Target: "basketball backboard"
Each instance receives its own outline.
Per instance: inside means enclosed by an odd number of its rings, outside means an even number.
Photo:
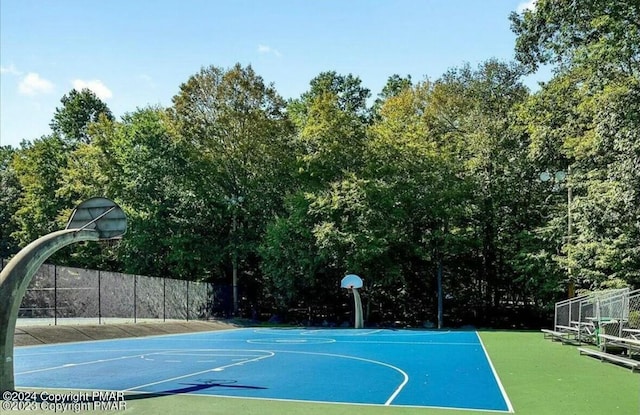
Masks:
[[[354,274],[349,274],[344,277],[341,282],[341,287],[344,288],[354,288],[358,289],[363,287],[363,283],[362,279],[358,276]]]
[[[126,232],[127,224],[126,215],[116,203],[106,198],[100,197],[95,197],[87,200],[78,205],[73,211],[65,229],[87,229],[96,230],[99,234],[100,239],[104,240],[121,238]]]

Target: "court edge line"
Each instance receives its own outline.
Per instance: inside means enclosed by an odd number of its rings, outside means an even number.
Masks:
[[[485,346],[477,330],[475,333],[485,354],[486,357],[492,371],[495,379],[501,392],[509,411],[509,413],[515,413],[514,409],[510,400],[503,385],[497,372],[487,351]]]
[[[209,397],[225,399],[241,399],[267,401],[287,402],[311,404],[342,405],[347,406],[381,407],[385,407],[387,405],[366,403],[341,402],[327,401],[303,400],[294,399],[272,398],[248,397],[244,397],[224,395],[214,395],[194,393],[188,393],[186,394],[201,397]],[[506,414],[510,412],[502,410],[468,408],[454,407],[432,406],[410,405],[391,405],[390,408],[405,408],[428,409],[433,409],[459,411],[495,413]],[[154,393],[152,392],[146,392],[140,391],[140,393]]]
[[[304,328],[281,328],[253,327],[253,332],[258,333],[270,334],[274,333],[295,336],[299,335],[312,336],[318,334],[326,336],[330,335],[322,331],[332,331],[333,337],[338,337],[359,336],[371,334],[377,334],[381,332],[387,332],[380,335],[396,337],[404,336],[408,337],[429,335],[430,336],[445,335],[456,331],[448,330],[416,329],[412,330],[400,329],[406,332],[400,333],[392,329],[385,328],[369,330],[362,333],[358,330],[354,329],[325,328],[323,327],[302,329]]]
[[[390,341],[360,341],[354,340],[352,341],[348,340],[344,341],[340,340],[335,341],[340,343],[361,344],[396,344],[423,345],[427,346],[434,345],[460,346],[472,346],[477,347],[478,345],[477,343],[457,342],[422,342],[400,341],[396,342]]]
[[[194,393],[189,393],[171,394],[159,392],[133,391],[136,394],[164,395],[169,396],[195,396],[205,399],[210,398],[225,399],[270,401],[315,404],[354,406],[377,407],[383,407],[384,405],[378,404],[343,402],[303,400],[276,398],[244,397],[224,395],[218,395]],[[468,411],[505,414],[508,411],[498,410],[484,409],[449,407],[434,406],[406,405],[392,405],[391,407],[413,408],[422,409],[434,409],[460,411]],[[70,392],[125,392],[125,402],[128,392],[122,390],[110,389],[94,389],[72,388],[47,388],[47,392],[59,391]],[[24,386],[16,389],[21,390],[42,391],[46,388],[39,387]]]

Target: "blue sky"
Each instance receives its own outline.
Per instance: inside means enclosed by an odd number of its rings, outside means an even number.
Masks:
[[[89,87],[105,101],[116,117],[148,105],[169,106],[180,85],[203,67],[213,65],[227,68],[237,63],[249,65],[268,83],[272,83],[284,98],[295,98],[308,89],[309,81],[321,72],[330,70],[359,76],[374,98],[391,74],[411,75],[414,80],[437,79],[448,69],[468,63],[474,66],[490,57],[508,61],[513,59],[515,37],[510,30],[509,13],[531,3],[525,0],[144,0],[1,0],[0,9],[0,144],[17,147],[23,139],[32,140],[50,132],[49,124],[61,98],[73,88]],[[534,90],[538,81],[549,79],[549,72],[527,78],[526,83]]]

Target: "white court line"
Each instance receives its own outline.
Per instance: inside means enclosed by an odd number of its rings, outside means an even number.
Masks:
[[[417,330],[401,329],[397,330],[387,329],[358,330],[354,329],[326,328],[311,329],[281,328],[254,328],[252,332],[260,334],[299,336],[311,336],[318,335],[340,337],[344,337],[372,335],[395,337],[404,336],[413,337],[417,337],[421,336],[426,337],[445,335],[455,332],[450,330]]]
[[[379,404],[348,402],[325,401],[279,398],[248,397],[242,396],[220,395],[204,393],[197,393],[193,392],[189,393],[184,392],[179,395],[186,395],[197,396],[203,399],[211,398],[222,399],[232,399],[247,400],[287,402],[314,404],[339,405],[343,406],[372,407],[379,407],[384,406]],[[392,407],[424,409],[437,409],[461,411],[468,411],[492,413],[500,413],[504,414],[508,412],[501,410],[466,408],[419,405],[395,405]],[[47,389],[51,392],[55,391],[70,392],[91,392],[95,391],[104,392],[120,392],[123,390],[113,389],[98,389],[76,388],[63,388],[57,387]],[[136,394],[162,395],[170,395],[170,393],[137,391]],[[35,387],[23,386],[19,390],[42,390],[42,387]]]
[[[325,353],[308,352],[292,351],[278,351],[278,353],[288,353],[309,355],[334,357],[354,360],[361,361],[368,363],[372,363],[390,368],[398,372],[403,376],[403,380],[394,391],[384,404],[384,406],[389,406],[401,391],[408,382],[409,378],[408,374],[401,369],[397,367],[387,363],[374,360],[357,357],[353,356]]]
[[[274,401],[318,403],[366,406],[382,406],[379,404],[354,403],[342,402],[320,401],[313,401],[289,399],[266,398],[237,397],[240,399],[250,399]],[[439,408],[466,411],[476,411],[492,413],[507,413],[502,410],[490,410],[484,409],[462,408],[445,407],[410,405],[392,405],[395,406],[417,408],[431,408],[435,409]],[[476,333],[480,341],[480,344],[484,350],[502,393],[509,408],[509,413],[514,413],[513,408],[499,379],[496,373],[492,363],[477,332]],[[408,375],[405,380],[394,392],[384,404],[388,407],[397,396],[408,381]],[[399,336],[403,335],[405,336],[445,334],[447,332],[419,333],[383,333],[382,336],[386,335]],[[221,334],[228,331],[247,330],[250,329],[236,329],[232,330],[194,333],[200,335],[213,334]],[[139,340],[152,337],[167,337],[193,335],[193,333],[187,334],[182,333],[173,335],[149,336],[137,339]],[[218,397],[223,398],[234,399],[236,398],[224,395],[213,395],[193,393],[186,393],[192,395]],[[138,349],[146,352],[141,355],[159,354],[163,350]],[[111,339],[109,340],[104,340],[85,342],[74,342],[77,344],[81,344],[110,341],[128,340],[132,339]],[[199,374],[218,370],[218,368],[173,378],[178,379]],[[125,356],[114,359],[104,359],[93,362],[86,362],[86,364],[129,358]],[[174,341],[204,341],[212,339],[183,339],[175,338]],[[437,344],[426,342],[401,342],[405,344]],[[38,345],[34,346],[24,346],[20,348],[49,347],[52,345]],[[53,352],[56,353],[84,353],[85,351],[65,351],[63,352]],[[314,354],[307,352],[281,351],[285,353]],[[202,351],[211,352],[213,349],[191,349],[191,351]],[[345,356],[341,357],[350,358],[357,360],[368,361],[367,359]],[[76,388],[55,388],[61,390],[81,390]],[[147,385],[134,387],[126,390],[129,392]],[[382,362],[370,361],[370,362],[385,365],[383,366],[393,367]],[[50,353],[30,353],[27,356],[46,354]],[[167,382],[173,379],[168,379],[159,382],[155,382],[154,384]],[[265,356],[252,360],[255,361],[272,356]],[[460,343],[460,345],[478,345],[469,343]],[[92,350],[85,353],[95,353],[98,351]],[[400,343],[398,342],[379,342],[380,343]],[[265,329],[258,329],[263,332],[268,331]],[[130,352],[137,349],[126,349]],[[263,352],[273,353],[274,352],[261,350]],[[142,391],[135,391],[138,393],[147,393]],[[116,350],[105,350],[108,352],[112,352]],[[245,341],[240,339],[231,341]],[[238,365],[238,364],[225,366],[227,367]],[[57,369],[55,368],[43,369],[46,370]],[[452,344],[450,343],[437,343],[440,344]],[[371,342],[372,345],[378,342]],[[278,334],[283,334],[281,330]],[[166,339],[156,339],[160,341]],[[238,351],[244,351],[239,348]],[[26,374],[31,372],[22,372]],[[215,339],[217,341],[223,339]],[[135,357],[140,355],[130,356]],[[246,360],[241,363],[246,363]],[[63,365],[58,368],[63,368]]]
[[[334,334],[339,337],[342,336],[360,336],[374,334],[383,331],[383,329],[369,330],[364,330],[342,329],[333,329],[329,328],[325,329],[309,330],[302,330],[297,334],[305,336],[324,335],[330,335]]]
[[[322,401],[316,400],[291,399],[281,398],[248,397],[227,395],[219,395],[199,393],[184,393],[184,395],[194,395],[205,398],[237,399],[244,400],[273,401],[280,402],[289,402],[311,404],[336,405],[345,406],[368,407],[381,407],[385,405],[378,404],[351,402]],[[465,408],[438,406],[416,405],[393,405],[393,408],[429,409],[457,411],[492,413],[502,414],[506,414],[509,412],[503,410],[499,410],[476,408]],[[147,392],[141,391],[138,393],[144,393],[151,394],[155,392]]]
[[[156,354],[168,356],[197,356],[212,357],[210,356],[217,357],[250,357],[255,356],[255,354],[245,353],[231,353],[233,354],[225,353],[216,353],[211,351],[216,349],[212,349],[205,353],[186,353],[169,351],[163,352],[153,353]]]
[[[352,356],[331,354],[296,351],[277,351],[277,353],[286,353],[337,357],[373,363],[394,369],[403,375],[404,379],[398,386],[383,405],[377,404],[346,402],[303,400],[297,399],[242,397],[196,393],[184,393],[181,395],[196,395],[202,397],[210,397],[228,399],[245,399],[271,401],[314,403],[336,405],[361,406],[391,406],[392,402],[399,394],[408,382],[409,378],[405,372],[398,368],[386,363]],[[220,367],[181,376],[131,388],[124,390],[125,392],[146,393],[158,393],[156,392],[134,391],[143,387],[167,382],[204,373],[218,371],[224,368],[243,364],[249,362],[245,360],[243,362]],[[507,413],[507,411],[476,408],[465,408],[434,406],[414,405],[392,405],[396,407],[455,410],[462,411],[473,411],[491,413]],[[271,353],[271,355],[259,357],[251,361],[258,361],[275,355],[274,351],[259,350],[227,349],[223,349],[219,351],[236,352],[238,353],[225,353],[224,356],[247,356],[241,352],[252,352]],[[209,352],[207,353],[194,353],[194,355],[203,356],[214,356],[213,352],[217,349],[192,349],[193,352]],[[57,390],[67,390],[71,391],[86,390],[91,391],[96,389],[64,388],[54,388]],[[510,402],[505,394],[505,401],[507,402],[509,409],[508,413],[514,413]],[[157,354],[161,354],[162,351],[154,353],[145,353],[145,355]],[[164,353],[171,353],[173,350],[168,350]],[[27,385],[20,388],[29,388]],[[481,344],[484,349],[481,339],[479,339]],[[491,362],[487,355],[488,362]],[[479,338],[477,331],[476,334]],[[493,371],[493,365],[491,365]]]
[[[247,363],[256,362],[260,360],[272,357],[276,354],[270,351],[260,350],[248,350],[254,352],[267,353],[266,355],[260,356],[256,358],[218,367],[196,372],[171,378],[149,383],[125,389],[124,392],[134,391],[134,390],[163,383],[169,382],[185,378],[202,374],[210,372],[221,371],[225,369],[230,367],[242,365]]]
[[[38,353],[21,353],[16,356],[21,358],[26,357],[39,356],[46,355],[50,355],[54,354],[58,355],[67,354],[88,354],[120,352],[129,352],[133,351],[148,352],[154,352],[166,350],[167,349],[159,349],[157,350],[145,348],[146,349],[106,349],[84,350],[70,350],[54,351]],[[67,343],[62,343],[58,345],[66,344]]]
[[[145,355],[152,355],[158,353],[144,353],[142,354],[133,355],[127,356],[122,356],[115,358],[105,359],[101,359],[93,361],[76,363],[69,363],[58,366],[38,369],[15,373],[15,375],[22,375],[27,374],[47,371],[78,366],[88,365],[93,364],[127,359],[144,356]]]
[[[359,332],[356,334],[355,335],[361,336],[365,335],[369,335],[376,334],[383,331],[382,329],[378,329],[378,330],[369,331],[365,332]]]
[[[67,363],[57,366],[37,369],[14,373],[17,375],[21,375],[41,372],[78,366],[114,361],[132,358],[156,355],[173,356],[178,356],[182,355],[187,356],[201,356],[240,357],[245,358],[253,356],[255,354],[243,354],[239,353],[229,354],[211,354],[211,349],[206,349],[202,350],[210,353],[182,353],[178,350],[175,351],[171,350],[157,350],[139,349],[134,351],[144,352],[136,355],[121,356],[113,358],[95,360],[86,362],[74,363]],[[60,352],[60,354],[65,353],[71,353],[75,354],[82,353],[110,352],[123,351],[133,351],[131,350],[103,350],[99,351],[70,351]],[[32,356],[52,353],[39,353],[35,354],[21,355],[20,357]],[[155,359],[146,359],[150,361]]]
[[[478,332],[476,331],[476,335],[480,344],[481,345],[486,357],[495,378],[506,404],[507,404],[509,414],[515,412],[508,396],[504,387],[501,382],[501,381],[485,347],[480,337]]]
[[[354,341],[346,340],[340,340],[339,343],[367,344],[373,345],[382,344],[391,344],[414,345],[427,345],[425,346],[434,345],[461,346],[473,346],[477,347],[479,343],[457,342],[422,342],[400,341],[396,342],[392,341],[368,341],[352,340]]]
[[[282,345],[315,345],[335,343],[337,341],[331,338],[317,337],[311,337],[307,339],[302,339],[298,338],[294,339],[263,338],[257,339],[250,339],[246,340],[247,343],[252,344]]]

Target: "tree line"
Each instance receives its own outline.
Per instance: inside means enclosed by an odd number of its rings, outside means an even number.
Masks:
[[[9,257],[36,238],[63,227],[73,206],[91,196],[106,196],[117,202],[129,215],[129,233],[118,244],[86,244],[66,248],[51,259],[59,264],[210,282],[228,287],[223,311],[246,316],[278,314],[287,320],[340,321],[348,310],[348,298],[338,283],[347,272],[363,276],[366,318],[371,324],[398,321],[416,326],[436,319],[436,271],[442,266],[446,325],[478,324],[499,327],[543,325],[555,301],[566,298],[568,291],[640,285],[640,8],[635,2],[538,0],[535,9],[509,16],[516,37],[516,61],[509,63],[490,59],[475,67],[461,65],[432,80],[393,75],[375,98],[356,75],[324,71],[310,81],[309,89],[298,98],[285,100],[249,66],[205,67],[184,82],[169,107],[144,107],[115,119],[108,106],[88,90],[68,92],[53,115],[50,134],[21,144],[20,148],[0,147],[0,256]],[[554,77],[532,93],[522,79],[542,65],[553,65]]]

